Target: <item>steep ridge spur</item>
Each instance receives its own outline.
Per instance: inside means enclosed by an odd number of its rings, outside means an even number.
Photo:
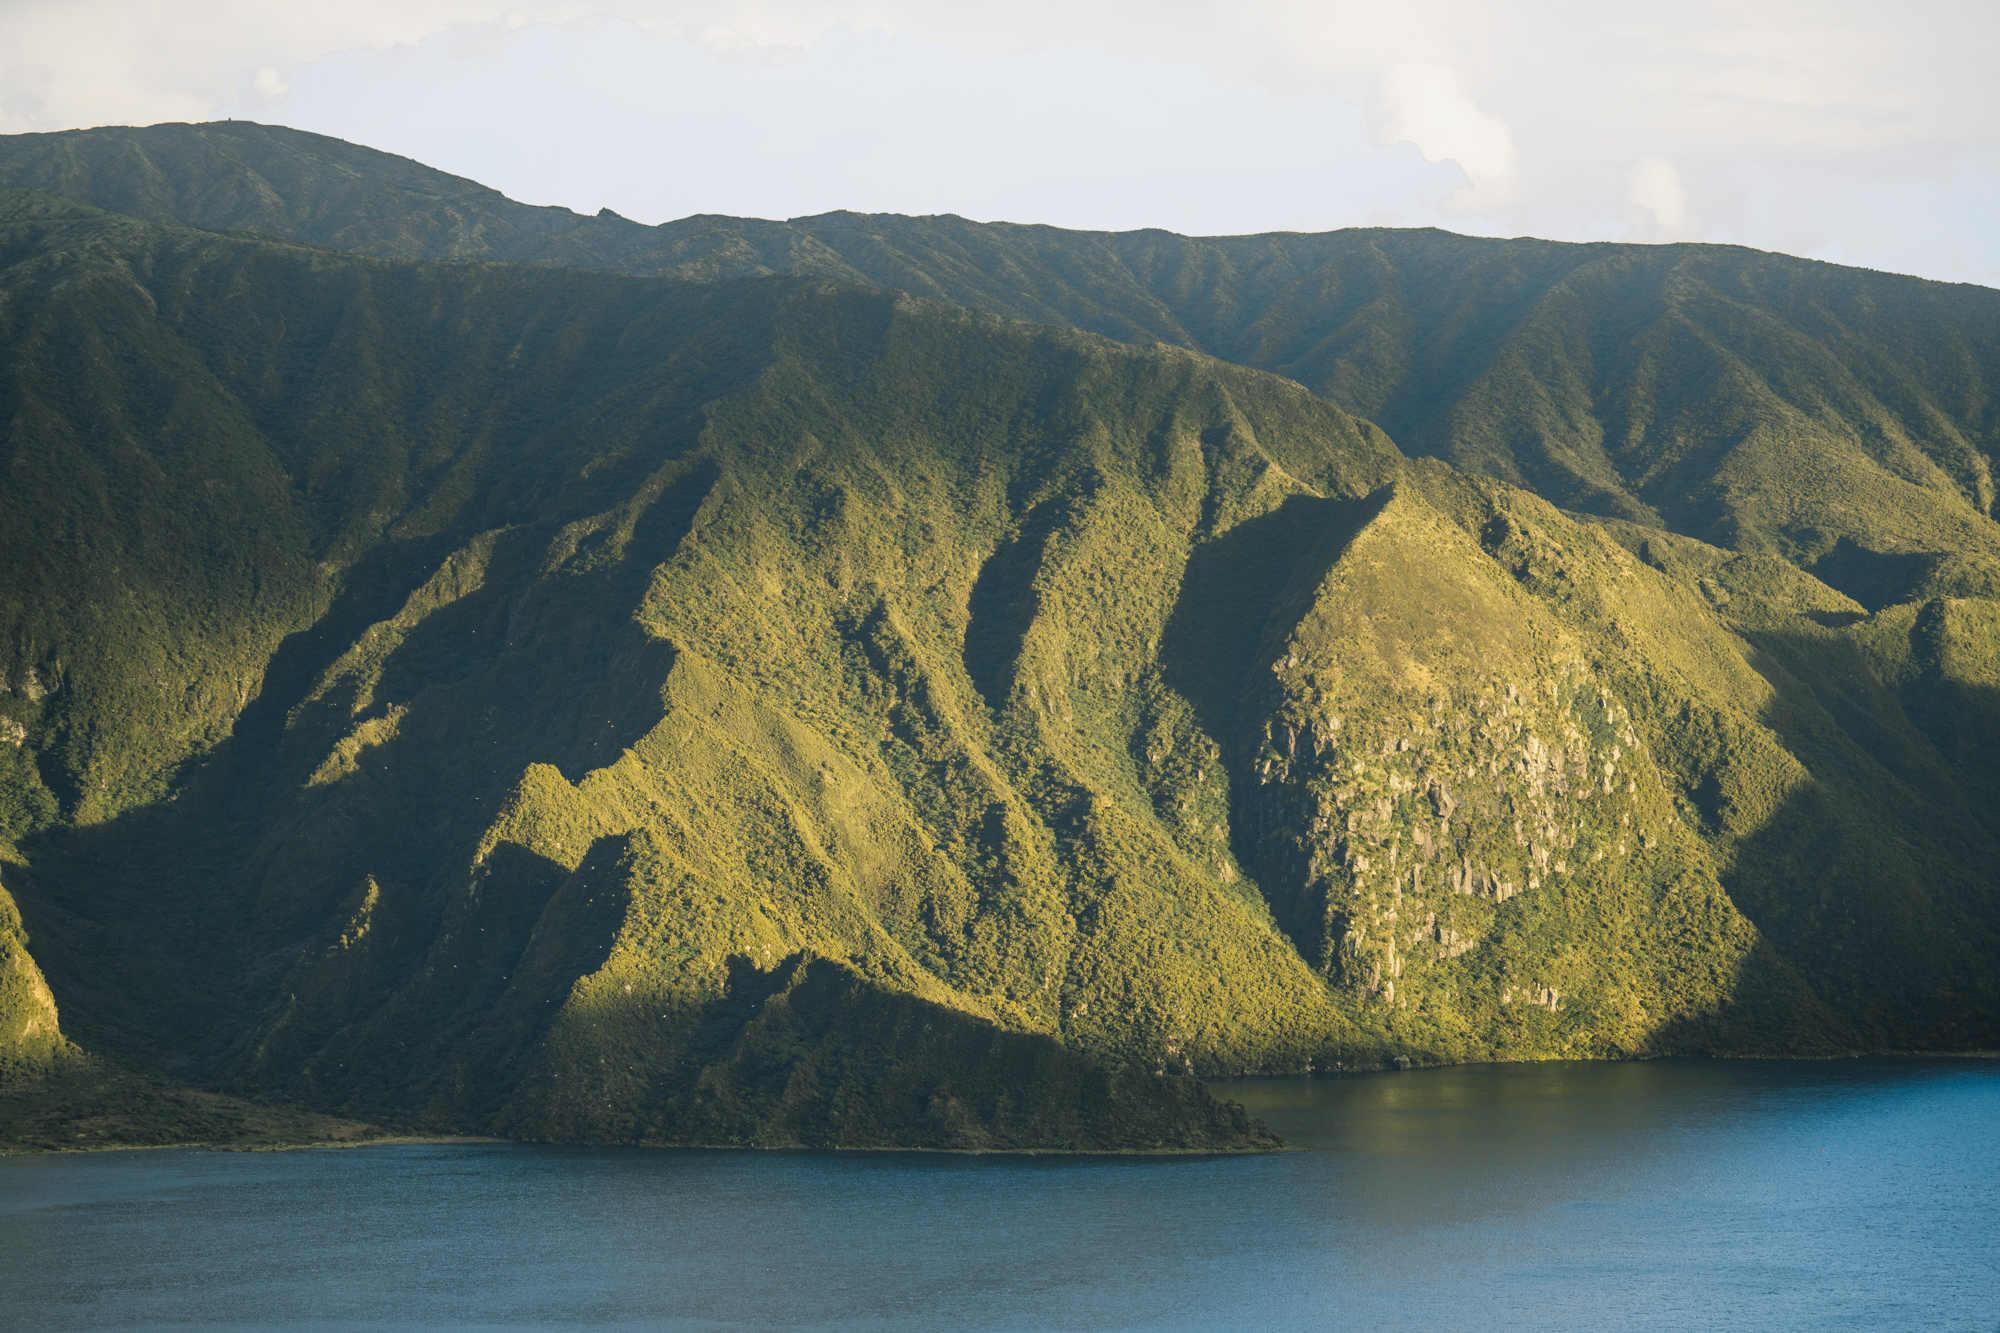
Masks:
[[[87,1048],[331,1110],[532,1136],[650,1141],[1117,1147],[1255,1145],[1256,1129],[1164,1073],[1496,1057],[1990,1045],[1995,1026],[1992,771],[1971,737],[1993,730],[1991,602],[1939,597],[1874,614],[1788,563],[1630,524],[1582,522],[1515,488],[1400,455],[1383,434],[1287,381],[1168,347],[1143,348],[812,279],[687,282],[511,266],[405,264],[147,225],[17,191],[6,196],[0,323],[8,457],[1,713],[20,740],[0,750],[5,877],[69,1034]]]
[[[1165,342],[1285,375],[1383,428],[1408,451],[1528,488],[1566,509],[1635,521],[1738,551],[1779,554],[1874,609],[1931,595],[1992,596],[2000,586],[1993,469],[2000,438],[2000,293],[1719,246],[1575,245],[1385,229],[1202,239],[1155,231],[1110,234],[929,217],[837,213],[782,222],[700,216],[649,227],[606,213],[593,218],[519,204],[475,183],[362,147],[279,127],[234,122],[95,130],[0,139],[0,183],[28,186],[152,220],[219,229],[244,228],[393,258],[490,259],[706,278],[787,272],[882,286],[1035,322],[1066,324],[1134,343]]]

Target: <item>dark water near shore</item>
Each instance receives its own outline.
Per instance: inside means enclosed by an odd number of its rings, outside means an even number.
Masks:
[[[0,1159],[0,1328],[638,1325],[657,1328],[1004,1329],[2000,1329],[2000,1065],[1986,1060],[1492,1065],[1309,1081],[1246,1081],[1219,1085],[1308,1151],[1253,1158],[1154,1159],[723,1153],[464,1145],[246,1154],[162,1151]]]

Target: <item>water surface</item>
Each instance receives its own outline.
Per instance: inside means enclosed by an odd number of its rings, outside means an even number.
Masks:
[[[447,1144],[250,1155],[167,1150],[0,1159],[0,1328],[277,1327],[281,1328],[627,1326],[673,1329],[1677,1329],[2000,1328],[2000,1067],[1991,1062],[1855,1061],[1820,1063],[1730,1061],[1479,1066],[1326,1079],[1218,1083],[1305,1150],[1251,1158],[1014,1158],[919,1154],[743,1153]]]

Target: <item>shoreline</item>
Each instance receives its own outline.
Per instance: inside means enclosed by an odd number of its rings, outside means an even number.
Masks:
[[[358,1137],[335,1141],[305,1141],[248,1145],[205,1142],[165,1143],[109,1143],[69,1147],[0,1147],[0,1158],[144,1151],[203,1151],[223,1153],[268,1153],[427,1145],[494,1145],[585,1149],[606,1148],[652,1151],[772,1153],[925,1154],[957,1156],[1145,1157],[1249,1157],[1309,1150],[1287,1143],[1269,1147],[1117,1149],[1015,1148],[946,1148],[902,1145],[708,1144],[641,1142],[573,1142],[472,1135],[428,1134],[388,1134],[376,1137]]]
[[[249,1141],[202,1136],[167,1142],[104,1141],[85,1143],[0,1144],[0,1158],[135,1151],[283,1152],[433,1145],[497,1145],[717,1152],[912,1153],[966,1156],[1072,1157],[1250,1157],[1307,1150],[1286,1142],[1268,1146],[1176,1148],[950,1148],[911,1145],[713,1144],[635,1141],[587,1142],[518,1138],[465,1133],[395,1131],[296,1106],[245,1104],[269,1115],[312,1117],[322,1126],[332,1122],[346,1132],[290,1135],[271,1127]],[[1743,1054],[1604,1057],[1559,1057],[1542,1060],[1490,1060],[1375,1068],[1190,1075],[1225,1098],[1228,1084],[1296,1082],[1496,1066],[1537,1066],[1564,1063],[1600,1065],[1670,1061],[1782,1061],[1794,1063],[1861,1060],[1978,1062],[2000,1060],[2000,1049],[1983,1048],[1963,1051],[1862,1051],[1831,1054]],[[221,1100],[221,1095],[183,1088],[182,1095]]]
[[[1301,1070],[1252,1070],[1228,1073],[1184,1075],[1210,1084],[1253,1079],[1309,1079],[1418,1072],[1428,1070],[1510,1065],[1525,1066],[1566,1063],[1588,1064],[1651,1063],[1666,1061],[1760,1061],[1824,1062],[1869,1059],[2000,1060],[2000,1047],[1968,1050],[1860,1050],[1825,1053],[1770,1053],[1756,1052],[1645,1054],[1614,1056],[1568,1055],[1532,1059],[1507,1057],[1489,1059],[1420,1063],[1412,1059],[1407,1068],[1392,1063],[1362,1067],[1317,1067]]]

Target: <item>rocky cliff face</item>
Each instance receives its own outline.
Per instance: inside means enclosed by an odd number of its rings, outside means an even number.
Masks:
[[[1255,863],[1274,908],[1323,975],[1384,1021],[1466,1052],[1504,1047],[1518,1005],[1548,1010],[1525,1039],[1547,1050],[1644,1050],[1675,1002],[1623,962],[1658,951],[1661,916],[1693,910],[1716,916],[1702,966],[1726,969],[1747,949],[1755,930],[1730,908],[1707,851],[1673,813],[1668,785],[1627,707],[1593,663],[1589,645],[1481,544],[1505,545],[1519,521],[1499,512],[1473,533],[1428,500],[1415,480],[1383,495],[1342,534],[1324,575],[1299,601],[1296,623],[1271,635],[1245,714],[1263,716],[1243,752]]]

